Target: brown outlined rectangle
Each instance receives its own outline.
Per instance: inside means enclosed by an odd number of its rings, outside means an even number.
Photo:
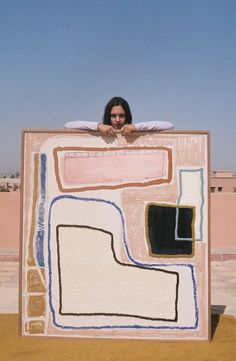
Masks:
[[[172,149],[165,147],[149,147],[97,148],[73,147],[59,147],[54,149],[54,156],[56,180],[59,188],[61,192],[69,192],[90,190],[103,189],[116,189],[135,186],[140,187],[153,185],[170,182],[172,178]],[[109,172],[104,172],[104,170],[109,170]]]

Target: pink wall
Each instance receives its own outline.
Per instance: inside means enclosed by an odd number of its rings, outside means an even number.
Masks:
[[[222,188],[221,192],[236,192],[236,177],[211,177],[210,183],[211,187],[215,187],[215,192],[219,192],[218,187]]]
[[[232,248],[236,249],[236,193],[211,193],[211,228],[212,250],[216,249],[225,248]]]
[[[18,251],[19,244],[20,224],[20,192],[0,192],[0,251]]]
[[[232,248],[236,249],[236,193],[211,193],[211,227],[212,251],[222,248]],[[0,251],[14,251],[18,252],[19,247],[20,217],[20,192],[0,192]]]

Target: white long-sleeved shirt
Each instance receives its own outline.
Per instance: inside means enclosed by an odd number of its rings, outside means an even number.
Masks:
[[[166,130],[173,130],[174,128],[173,124],[171,122],[167,121],[148,121],[146,122],[134,123],[134,125],[137,131],[142,131],[155,130],[159,131]],[[78,120],[78,121],[67,122],[64,127],[64,128],[68,129],[72,129],[89,130],[96,131],[99,123],[98,122],[88,121],[82,121]]]

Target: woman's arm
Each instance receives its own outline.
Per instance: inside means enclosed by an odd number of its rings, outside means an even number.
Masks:
[[[174,129],[174,127],[172,123],[168,121],[147,121],[149,122],[144,122],[132,124],[126,124],[121,130],[122,135],[127,135],[134,131],[142,131],[155,130],[159,131],[166,130],[170,130]],[[107,135],[114,135],[115,133],[113,130],[112,126],[108,126],[97,122],[87,121],[73,121],[71,122],[67,122],[64,127],[64,128],[69,129],[90,130],[95,131],[100,131],[102,134]]]
[[[137,131],[142,131],[155,130],[159,131],[166,130],[173,130],[174,128],[173,124],[171,122],[167,121],[148,121],[146,122],[136,123],[134,124]]]
[[[69,129],[89,130],[97,131],[99,123],[98,122],[86,121],[73,121],[71,122],[67,122],[64,126],[64,128]]]
[[[146,122],[131,124],[126,124],[122,127],[121,132],[124,136],[128,135],[132,132],[139,131],[148,131],[152,130],[157,131],[170,130],[174,129],[174,127],[172,123],[167,121],[148,121],[150,122]]]
[[[83,121],[74,121],[70,122],[67,122],[63,128],[70,129],[87,130],[98,131],[103,135],[108,135],[112,136],[115,135],[115,131],[112,126],[103,124],[97,122]]]

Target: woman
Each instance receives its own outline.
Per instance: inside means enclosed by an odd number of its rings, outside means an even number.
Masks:
[[[161,130],[170,130],[174,128],[172,122],[162,121],[155,121],[147,122],[132,124],[132,116],[129,105],[127,101],[121,97],[113,97],[107,104],[104,111],[103,119],[103,123],[92,122],[80,121],[69,122],[65,124],[65,128],[69,129],[74,128],[84,130],[96,130],[100,131],[103,135],[107,135],[114,136],[118,129],[122,135],[127,135],[134,131]]]

